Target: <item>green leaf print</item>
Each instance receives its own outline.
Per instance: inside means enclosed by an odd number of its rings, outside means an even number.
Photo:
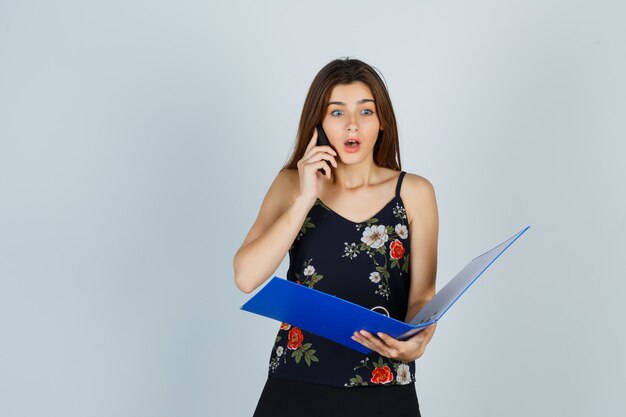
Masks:
[[[309,367],[310,365],[311,367],[311,362],[317,362],[319,361],[317,357],[313,354],[317,351],[313,349],[308,350],[308,347],[307,350],[304,351],[304,355],[305,361]]]
[[[312,343],[307,343],[302,345],[296,350],[292,353],[292,357],[294,357],[296,363],[300,363],[300,362],[303,357],[307,365],[311,367],[311,362],[319,362],[318,358],[314,354],[317,350],[311,349]]]
[[[353,386],[363,386],[368,385],[368,383],[362,379],[361,375],[357,375],[356,377],[350,379],[350,385]]]
[[[323,278],[323,275],[319,275],[315,274],[307,281],[306,282],[309,287],[309,288],[313,288],[313,286]]]
[[[379,360],[376,362],[374,362],[375,367],[378,368],[384,368],[382,367],[387,366],[387,363],[383,360],[382,356],[379,356]]]
[[[313,288],[315,284],[321,280],[324,276],[316,272],[314,266],[310,264],[314,259],[309,259],[308,261],[304,262],[303,266],[304,278],[301,278],[300,273],[295,273],[297,279],[299,284],[306,285],[310,288]]]
[[[306,217],[306,218],[301,228],[300,233],[302,234],[306,233],[307,228],[314,228],[315,226],[314,224],[310,222],[311,217]]]

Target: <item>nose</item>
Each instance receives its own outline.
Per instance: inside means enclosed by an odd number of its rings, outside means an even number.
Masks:
[[[353,113],[348,120],[347,130],[350,132],[354,132],[358,131],[358,128],[355,115]]]

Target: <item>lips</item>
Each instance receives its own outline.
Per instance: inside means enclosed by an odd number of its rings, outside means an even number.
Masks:
[[[350,153],[354,153],[359,151],[361,143],[359,139],[355,138],[350,138],[344,142],[344,148],[346,152]]]
[[[361,141],[357,138],[348,138],[344,143],[344,145],[353,145],[355,142],[358,145],[362,144],[361,143]]]

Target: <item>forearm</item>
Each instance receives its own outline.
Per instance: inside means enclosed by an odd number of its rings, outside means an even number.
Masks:
[[[233,262],[236,286],[248,294],[266,281],[277,269],[300,231],[308,213],[314,202],[304,197],[300,196],[295,199],[293,203],[274,223],[263,235],[245,245],[236,252]]]
[[[420,299],[413,302],[408,305],[407,312],[405,319],[405,322],[407,322],[413,318],[428,302],[432,297],[432,296],[428,298],[426,298]]]

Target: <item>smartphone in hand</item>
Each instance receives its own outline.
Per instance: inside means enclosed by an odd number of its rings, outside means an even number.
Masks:
[[[322,127],[321,123],[316,126],[318,138],[317,136],[317,146],[330,146],[330,143]],[[323,168],[321,168],[317,170],[325,176],[325,172]]]
[[[322,127],[321,123],[316,126],[318,136],[317,139],[317,146],[330,146],[330,143]]]

